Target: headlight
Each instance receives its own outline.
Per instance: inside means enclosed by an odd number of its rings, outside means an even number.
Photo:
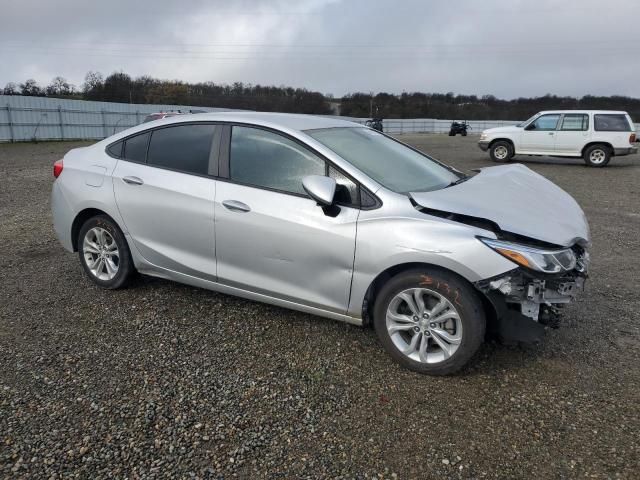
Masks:
[[[481,241],[494,250],[515,263],[524,267],[541,272],[550,274],[557,273],[574,269],[576,265],[576,258],[574,253],[570,248],[555,250],[540,249],[533,247],[519,244],[484,238],[480,238]]]
[[[486,140],[487,138],[487,134],[483,133],[480,136],[480,141]]]

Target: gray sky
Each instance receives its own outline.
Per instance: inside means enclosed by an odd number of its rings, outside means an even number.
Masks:
[[[337,95],[358,91],[411,91],[491,94],[506,98],[552,93],[561,95],[616,94],[640,97],[640,25],[636,0],[421,0],[260,0],[242,1],[188,0],[174,1],[0,0],[0,86],[34,77],[43,87],[57,74],[80,86],[88,70],[101,71],[103,75],[122,70],[133,76],[147,74],[158,78],[227,83],[238,81],[255,84],[303,87]]]

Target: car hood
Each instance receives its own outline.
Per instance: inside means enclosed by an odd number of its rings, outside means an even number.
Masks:
[[[505,126],[501,127],[497,127],[484,130],[482,133],[491,135],[498,134],[511,133],[515,133],[521,131],[522,129],[521,127],[513,126]]]
[[[577,203],[570,195],[550,181],[521,164],[491,167],[481,169],[478,174],[459,184],[436,191],[426,192],[416,192],[410,194],[416,203],[424,208],[489,220],[498,225],[503,231],[562,246],[570,246],[575,243],[588,244],[590,240],[589,227],[583,211]]]

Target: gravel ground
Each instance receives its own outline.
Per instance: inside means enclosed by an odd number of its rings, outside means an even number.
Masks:
[[[615,159],[607,169],[586,169],[580,161],[521,158],[528,166],[561,185],[581,203],[590,219],[594,243],[591,281],[579,302],[567,308],[561,329],[549,331],[542,345],[521,349],[488,344],[480,352],[477,363],[456,377],[429,378],[400,369],[382,350],[373,331],[160,280],[142,277],[123,291],[101,291],[84,276],[76,256],[63,251],[53,235],[49,207],[52,162],[78,143],[0,144],[0,476],[43,478],[234,478],[637,478],[640,465],[640,341],[640,164],[638,156]],[[403,139],[466,171],[490,164],[489,156],[476,148],[474,138],[416,135]]]

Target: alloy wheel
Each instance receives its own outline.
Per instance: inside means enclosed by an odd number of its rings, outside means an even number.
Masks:
[[[90,272],[98,279],[104,281],[112,280],[118,273],[120,262],[120,256],[117,244],[114,238],[106,229],[99,227],[94,227],[87,231],[83,240],[83,258]]]
[[[452,303],[438,292],[424,288],[411,288],[398,293],[391,301],[388,306],[386,316],[386,325],[389,336],[398,350],[411,359],[417,362],[433,364],[443,362],[452,356],[458,349],[462,340],[463,330],[460,315]]]

